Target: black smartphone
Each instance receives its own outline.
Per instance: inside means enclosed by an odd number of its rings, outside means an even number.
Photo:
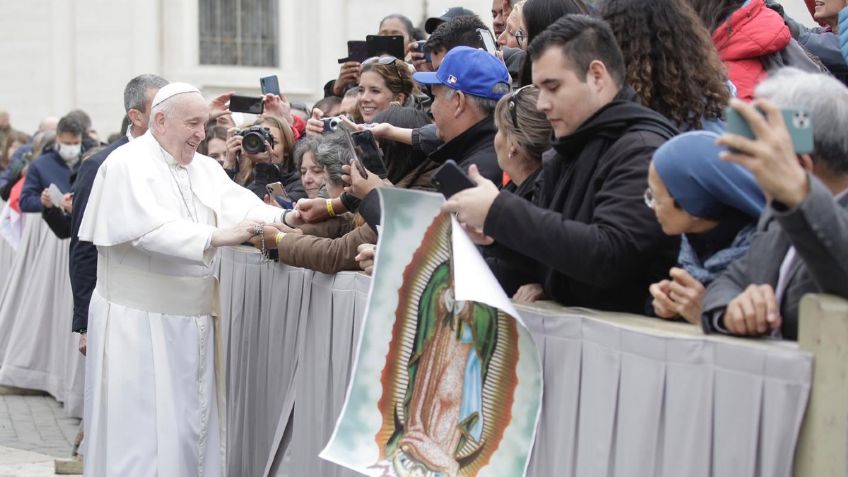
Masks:
[[[454,160],[448,160],[432,175],[431,183],[447,198],[463,190],[474,187],[475,184],[462,168],[460,168]]]
[[[381,178],[385,178],[387,174],[387,169],[384,161],[383,156],[376,139],[371,131],[366,130],[351,133],[351,137],[356,155],[362,165],[369,171],[377,175]]]
[[[229,110],[233,112],[239,112],[253,114],[262,114],[264,110],[264,103],[262,97],[254,97],[234,95],[230,96]]]
[[[497,52],[497,45],[495,41],[494,37],[490,30],[481,28],[479,28],[476,30],[485,47],[486,51],[493,55]]]
[[[391,36],[369,35],[366,37],[367,49],[367,53],[368,57],[373,57],[387,55],[393,56],[398,59],[405,59],[405,45],[403,36]]]
[[[339,128],[344,132],[344,136],[348,144],[351,154],[350,164],[352,167],[356,167],[360,175],[364,178],[368,178],[368,173],[358,158],[351,132],[345,127]]]
[[[279,96],[281,96],[278,77],[275,75],[270,75],[272,76],[261,77],[260,82],[261,90],[263,95],[268,94],[273,94]]]
[[[424,55],[424,59],[429,63],[432,63],[432,59],[431,54],[429,51],[425,51],[425,47],[426,41],[421,40],[423,41],[418,41],[416,47],[416,51]]]
[[[347,41],[348,57],[339,59],[337,63],[341,64],[346,62],[353,61],[361,63],[369,57],[367,43],[366,41]]]

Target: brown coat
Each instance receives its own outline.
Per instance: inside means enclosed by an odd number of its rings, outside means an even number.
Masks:
[[[281,240],[278,248],[279,260],[289,265],[306,268],[324,273],[331,274],[346,270],[359,270],[358,263],[353,259],[357,254],[357,249],[360,244],[366,243],[377,244],[377,234],[366,223],[337,238],[325,238],[288,232]]]
[[[324,221],[312,224],[305,224],[298,227],[304,235],[310,235],[325,238],[336,238],[341,237],[354,229],[356,226],[354,219],[356,214],[350,213],[345,213]]]

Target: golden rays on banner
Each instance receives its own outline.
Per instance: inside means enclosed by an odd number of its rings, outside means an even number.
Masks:
[[[440,213],[441,195],[381,189],[384,214],[376,266],[348,395],[334,433],[320,457],[368,475],[386,477],[448,477],[521,476],[525,473],[533,443],[542,393],[541,365],[535,343],[473,244],[450,215]]]
[[[383,395],[378,404],[384,422],[375,439],[382,450],[381,459],[390,461],[397,476],[427,475],[428,471],[450,476],[476,476],[479,469],[488,463],[508,424],[517,380],[515,367],[507,365],[518,359],[518,338],[514,319],[486,304],[456,301],[454,297],[450,236],[450,216],[440,215],[434,221],[404,274],[389,353],[381,380]]]

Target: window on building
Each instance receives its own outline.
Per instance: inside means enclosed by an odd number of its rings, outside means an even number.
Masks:
[[[279,61],[279,37],[278,0],[199,0],[199,46],[200,64],[276,67]]]

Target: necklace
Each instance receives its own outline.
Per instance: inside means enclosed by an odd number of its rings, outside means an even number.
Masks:
[[[199,222],[199,216],[197,210],[196,204],[192,199],[193,210],[194,208],[194,214],[193,214],[183,190],[178,179],[173,169],[178,165],[173,166],[169,164],[165,156],[165,151],[160,147],[163,153],[163,157],[173,180],[188,214],[193,222]],[[189,193],[193,193],[193,189],[190,177],[186,169],[186,177],[188,181]]]

